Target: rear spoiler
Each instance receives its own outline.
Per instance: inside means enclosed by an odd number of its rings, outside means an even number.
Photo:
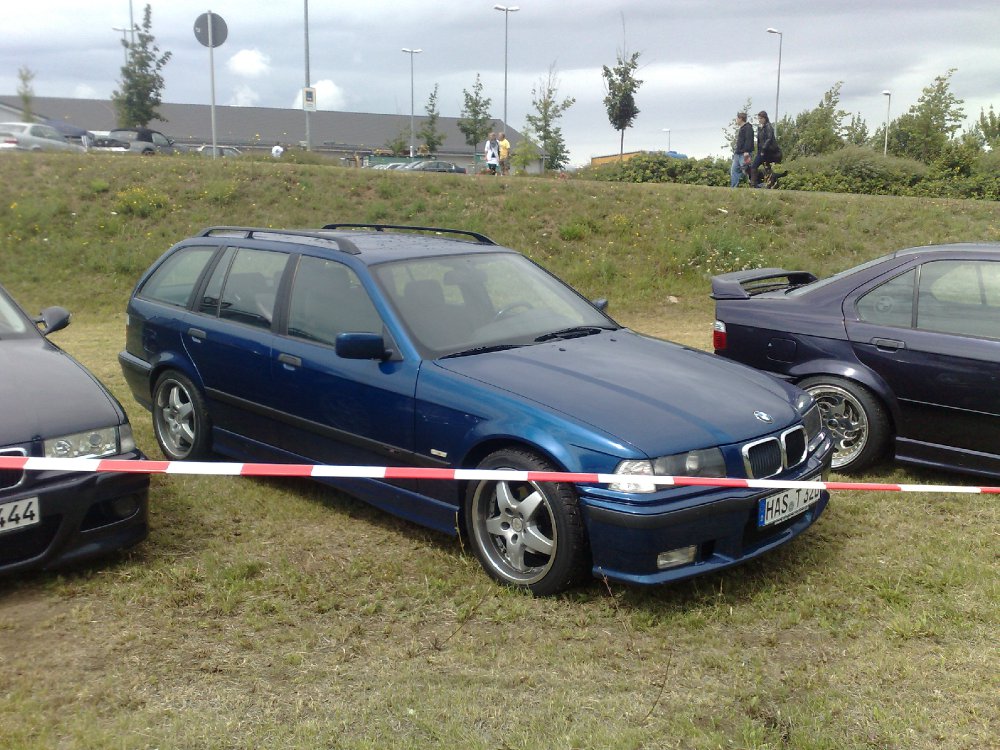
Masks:
[[[819,278],[810,273],[801,271],[792,271],[776,268],[762,268],[728,273],[711,277],[712,291],[710,296],[714,299],[748,299],[754,295],[772,291],[794,288],[815,282]]]

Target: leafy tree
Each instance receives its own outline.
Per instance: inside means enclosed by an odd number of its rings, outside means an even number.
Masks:
[[[725,140],[722,146],[723,153],[731,154],[735,147],[740,126],[734,113],[733,118],[728,125],[723,131]],[[738,112],[744,112],[748,114],[748,120],[752,119],[752,101],[749,97],[745,102],[743,106]]]
[[[532,103],[536,113],[525,116],[529,131],[536,135],[536,139],[544,155],[546,169],[559,170],[567,166],[569,155],[561,130],[556,123],[565,111],[575,103],[575,99],[570,97],[558,101],[558,80],[554,62],[550,67],[547,79],[540,80],[537,86],[532,89]]]
[[[428,117],[423,121],[417,135],[423,142],[420,150],[423,155],[431,155],[436,153],[438,149],[445,141],[445,135],[437,130],[437,122],[439,118],[439,112],[437,108],[438,85],[436,83],[424,109]]]
[[[409,128],[405,127],[400,129],[399,133],[394,137],[385,142],[385,148],[390,151],[392,156],[400,156],[409,155]]]
[[[613,69],[603,65],[603,74],[606,86],[607,94],[604,100],[609,120],[613,128],[621,132],[620,143],[620,158],[624,152],[624,131],[631,126],[640,111],[636,105],[634,95],[643,81],[635,78],[635,73],[638,67],[639,52],[629,54],[619,51],[617,55],[617,64]]]
[[[989,146],[991,150],[995,151],[1000,150],[1000,116],[997,115],[992,105],[990,105],[989,112],[981,111],[978,121],[973,127],[974,131],[979,134],[984,144]]]
[[[163,119],[156,109],[162,103],[161,96],[165,83],[161,71],[171,57],[171,51],[160,54],[151,31],[151,6],[146,4],[142,27],[138,30],[137,41],[133,44],[121,41],[128,51],[127,64],[122,67],[120,87],[112,95],[119,126],[124,127],[146,126],[153,119]]]
[[[521,171],[526,171],[530,165],[536,163],[541,156],[542,152],[538,145],[528,137],[524,137],[512,148],[511,161],[516,170]],[[525,131],[530,133],[530,128],[526,125]]]
[[[33,103],[34,93],[32,82],[36,74],[24,65],[18,71],[18,75],[19,83],[17,92],[20,99],[24,122],[31,122],[33,118]]]
[[[793,120],[787,116],[782,119],[777,130],[781,134],[780,141],[786,158],[821,155],[840,149],[845,145],[844,140],[845,127],[843,123],[848,116],[848,112],[838,109],[842,82],[838,82],[826,92],[816,108],[798,114]]]
[[[957,98],[950,92],[950,79],[956,69],[950,69],[946,74],[936,77],[934,82],[923,89],[922,95],[916,104],[889,125],[888,150],[890,154],[913,158],[928,164],[933,163],[942,153],[946,144],[960,128],[965,115],[962,108],[963,100]],[[885,135],[884,125],[876,134],[873,140],[877,141]]]
[[[850,123],[844,128],[843,137],[845,145],[864,146],[870,142],[870,137],[868,127],[863,118],[857,114],[852,115]]]
[[[472,93],[463,89],[464,103],[460,118],[457,122],[457,126],[465,136],[466,143],[473,148],[474,154],[479,143],[484,142],[494,125],[489,110],[491,99],[483,97],[481,79],[478,72]]]

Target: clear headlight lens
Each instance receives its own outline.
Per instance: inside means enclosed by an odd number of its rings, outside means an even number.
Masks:
[[[96,429],[46,440],[44,442],[44,452],[46,457],[55,458],[95,458],[119,454],[119,430],[116,426],[100,429]],[[134,441],[131,437],[131,430],[129,429],[129,439],[134,447]]]
[[[647,476],[677,476],[726,477],[725,462],[720,448],[708,448],[662,457],[652,460],[625,460],[616,467],[615,474]],[[650,493],[656,490],[655,483],[635,479],[609,485],[610,489],[624,492],[639,493]]]

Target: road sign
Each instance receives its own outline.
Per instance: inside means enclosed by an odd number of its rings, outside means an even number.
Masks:
[[[196,20],[194,26],[194,31],[196,38],[203,46],[210,47],[219,47],[225,42],[228,34],[228,28],[226,23],[222,17],[217,14],[209,12],[200,15]]]

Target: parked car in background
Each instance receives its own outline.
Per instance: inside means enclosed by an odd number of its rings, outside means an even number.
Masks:
[[[821,280],[809,273],[766,268],[725,274],[712,278],[712,295],[715,299],[714,348],[718,355],[754,366],[796,383],[813,395],[822,411],[824,425],[835,437],[834,469],[860,471],[891,450],[899,462],[995,477],[1000,476],[1000,243],[934,245],[901,250]]]
[[[414,162],[400,168],[411,171],[442,172],[458,173],[465,174],[467,170],[450,162],[434,160]]]
[[[81,146],[70,142],[57,130],[51,126],[37,123],[9,122],[2,122],[0,126],[0,152],[7,150],[36,151],[56,151],[80,153],[84,153],[85,149]]]
[[[140,459],[124,409],[105,387],[81,365],[44,337],[69,325],[69,312],[56,306],[45,309],[37,321],[30,319],[0,286],[0,457],[31,457]],[[137,544],[147,536],[148,474],[40,471],[0,468],[0,574],[62,566]]]
[[[243,152],[237,148],[232,146],[225,146],[217,145],[214,149],[214,154],[219,157],[223,158],[230,157],[228,158],[241,156]],[[208,144],[197,147],[196,151],[202,155],[211,158],[213,155],[213,146]]]
[[[130,152],[145,155],[184,153],[189,149],[158,131],[146,128],[120,128],[109,131],[107,136],[99,137],[91,150],[113,152]]]
[[[164,455],[173,460],[202,459],[214,452],[239,460],[453,469],[594,472],[620,477],[619,481],[570,484],[519,478],[481,477],[462,481],[352,478],[326,480],[385,510],[446,533],[463,533],[489,576],[542,595],[561,591],[586,574],[645,584],[677,580],[733,566],[782,545],[808,528],[827,506],[824,490],[655,485],[650,475],[818,480],[829,467],[832,444],[820,427],[819,412],[808,393],[744,366],[624,329],[594,304],[529,259],[472,231],[418,227],[330,225],[316,231],[215,227],[177,243],[141,277],[127,306],[126,348],[118,357],[135,399],[151,411],[154,431]]]

